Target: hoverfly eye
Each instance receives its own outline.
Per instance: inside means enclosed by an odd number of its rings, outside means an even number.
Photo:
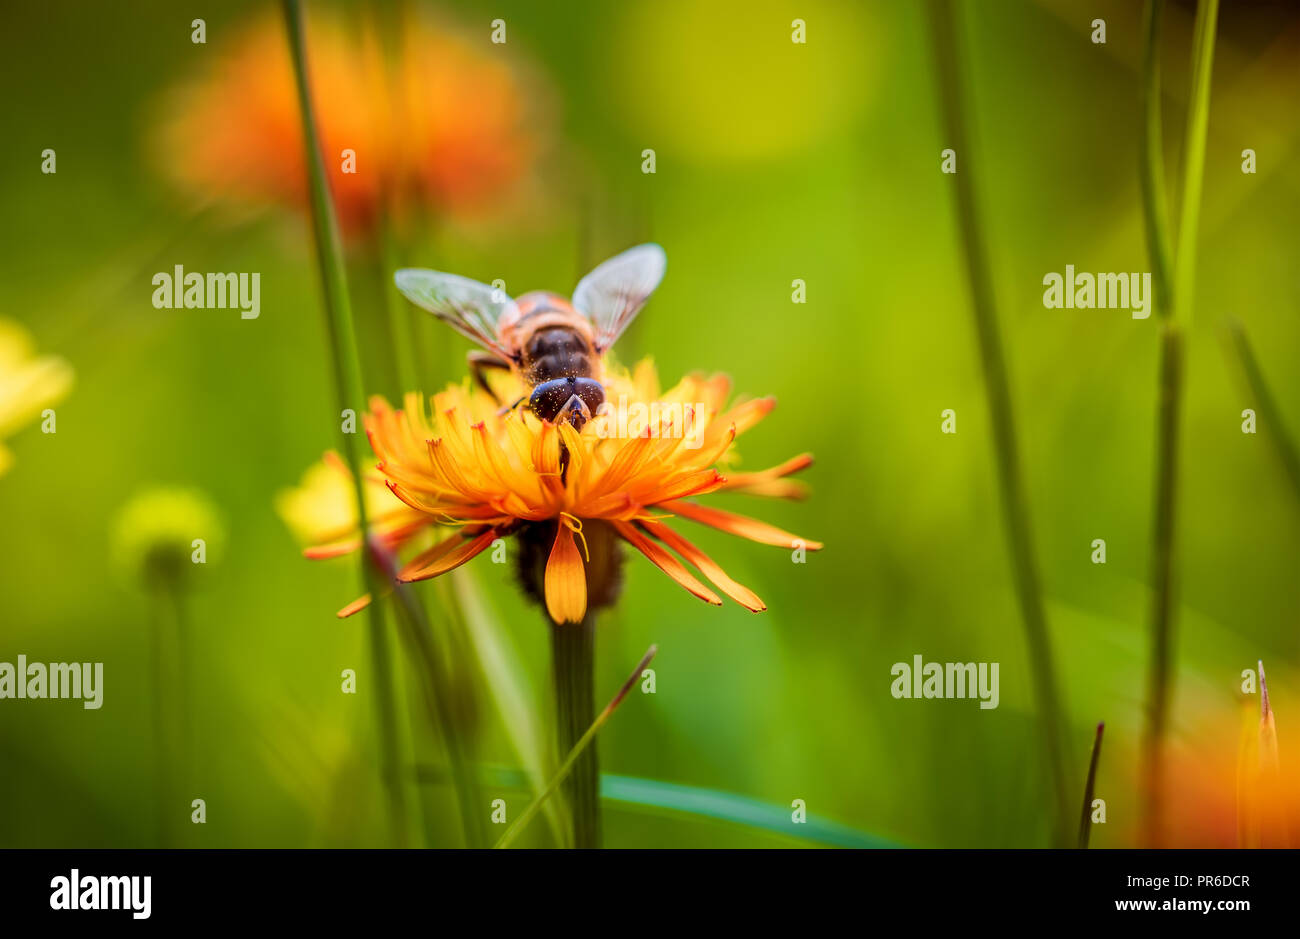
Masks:
[[[598,381],[590,378],[577,378],[574,393],[586,404],[592,415],[596,415],[599,409],[606,399],[603,387]]]
[[[563,406],[574,393],[571,383],[572,379],[560,378],[540,383],[534,389],[529,399],[529,409],[544,420],[553,421]]]

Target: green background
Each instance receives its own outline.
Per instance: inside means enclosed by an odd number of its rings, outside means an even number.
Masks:
[[[740,392],[776,395],[779,408],[740,442],[748,469],[807,450],[816,455],[804,503],[714,499],[828,545],[797,566],[786,552],[692,527],[691,537],[770,606],[764,615],[700,604],[637,556],[628,558],[623,601],[598,626],[597,700],[606,701],[650,643],[658,643],[656,696],[633,694],[599,737],[603,770],[732,792],[783,808],[803,798],[811,813],[899,843],[923,846],[1042,845],[1049,797],[998,500],[987,407],[954,219],[924,6],[899,2],[529,4],[502,0],[489,11],[456,2],[443,8],[487,46],[491,18],[507,20],[509,54],[532,63],[553,107],[552,143],[537,168],[547,210],[429,228],[400,262],[566,292],[594,262],[645,239],[666,247],[669,276],[618,349],[625,363],[652,354],[667,384],[689,370],[727,371]],[[0,483],[0,660],[104,661],[103,710],[67,701],[0,701],[0,846],[145,846],[159,843],[151,721],[150,600],[113,566],[112,520],[132,495],[155,484],[199,487],[219,509],[227,536],[187,601],[193,768],[177,813],[182,844],[221,846],[385,844],[368,696],[339,694],[340,669],[367,671],[365,623],[332,615],[360,591],[351,561],[307,562],[274,510],[274,497],[337,440],[336,410],[309,227],[300,213],[273,210],[237,227],[194,216],[145,152],[160,97],[262,6],[134,2],[13,6],[0,42],[5,144],[0,150],[0,308],[77,371],[53,436],[30,426],[11,441],[17,462]],[[1109,814],[1093,844],[1130,845],[1146,669],[1158,325],[1114,310],[1044,310],[1041,279],[1049,271],[1149,271],[1138,193],[1140,5],[1042,1],[967,5],[975,148],[957,157],[981,197],[1038,558],[1070,725],[1066,746],[1080,793],[1095,722],[1108,723],[1098,785]],[[1221,329],[1228,315],[1243,322],[1291,429],[1300,431],[1300,284],[1295,265],[1300,199],[1297,22],[1282,6],[1225,5],[1214,70],[1181,465],[1178,664],[1171,736],[1211,761],[1236,758],[1200,747],[1213,720],[1235,716],[1241,670],[1266,660],[1285,761],[1298,713],[1300,507],[1266,435],[1241,433],[1241,409],[1260,406],[1241,380]],[[804,843],[771,832],[608,805],[606,843],[618,846],[766,846]],[[150,277],[178,263],[193,271],[261,271],[261,318],[247,322],[230,310],[154,310]],[[890,666],[920,653],[929,661],[1001,662],[1001,705],[892,699]],[[517,595],[511,572],[482,557],[471,566],[504,632],[518,645],[539,714],[550,706],[546,625]],[[1174,3],[1166,13],[1166,164],[1175,180],[1186,96],[1192,8]],[[373,268],[357,262],[352,281],[369,389],[395,394]],[[465,671],[460,691],[477,698],[477,754],[486,764],[518,765],[488,698]],[[435,327],[426,391],[461,376],[467,341]],[[460,843],[451,789],[429,787],[436,844]],[[413,707],[421,759],[441,758]],[[208,824],[188,826],[189,798],[206,799]],[[191,17],[206,16],[208,45],[190,43]],[[792,18],[808,21],[808,44],[789,42]],[[39,173],[43,148],[57,149],[58,174]],[[1092,18],[1107,19],[1108,43],[1089,42]],[[939,433],[943,409],[956,410],[958,434]],[[1107,564],[1090,563],[1092,539],[1107,540]],[[1258,174],[1240,172],[1245,147],[1258,151]],[[642,149],[656,149],[657,173],[641,174]],[[793,279],[807,282],[807,304],[791,304]],[[488,788],[519,812],[526,796]],[[547,843],[540,820],[524,843]]]

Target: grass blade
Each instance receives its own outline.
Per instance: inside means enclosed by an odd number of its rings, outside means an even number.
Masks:
[[[600,776],[602,799],[634,811],[680,815],[730,824],[765,832],[784,838],[833,847],[868,849],[890,849],[904,846],[889,839],[810,814],[804,824],[792,824],[790,809],[726,791],[643,778],[604,773]],[[505,789],[527,789],[529,784],[525,774],[510,767],[486,765],[480,768],[485,784]],[[424,784],[442,782],[447,775],[443,767],[420,766],[416,768],[417,779]]]
[[[1053,803],[1052,822],[1054,844],[1068,845],[1070,794],[1060,734],[1063,719],[1043,601],[1030,530],[1027,502],[1022,481],[1011,396],[997,320],[989,263],[970,173],[954,173],[958,216],[992,424],[1001,501],[1017,594],[1025,629]],[[930,18],[939,73],[943,124],[947,146],[967,155],[973,153],[964,116],[963,87],[968,87],[957,32],[959,25],[952,0],[931,0]]]
[[[785,838],[791,838],[844,848],[896,848],[901,846],[882,837],[860,831],[810,814],[802,825],[792,823],[790,809],[728,792],[641,778],[602,774],[602,795],[605,800],[641,809],[661,810],[715,820],[766,831]]]
[[[1203,183],[1208,123],[1210,88],[1219,0],[1203,0],[1198,4],[1194,30],[1191,90],[1184,141],[1182,195],[1175,267],[1174,307],[1176,319],[1185,324],[1190,321],[1193,302],[1196,250]]]
[[[1097,725],[1085,788],[1080,823],[1078,839],[1078,848],[1083,849],[1088,848],[1091,828],[1091,815],[1095,789],[1095,783],[1104,730],[1104,722]]]
[[[1262,418],[1268,435],[1274,443],[1285,472],[1298,498],[1300,498],[1300,453],[1283,423],[1277,401],[1263,375],[1242,324],[1234,318],[1227,321],[1227,331],[1248,386],[1256,401],[1256,410]]]
[[[1210,81],[1219,0],[1201,0],[1196,15],[1192,70],[1192,83],[1184,146],[1182,199],[1172,293],[1156,306],[1166,313],[1162,331],[1157,428],[1155,506],[1153,528],[1153,600],[1151,618],[1152,650],[1142,762],[1140,797],[1144,844],[1154,846],[1161,839],[1164,778],[1163,748],[1169,709],[1174,627],[1175,525],[1178,482],[1178,449],[1184,379],[1182,329],[1190,317],[1208,118]],[[1153,266],[1158,270],[1168,270],[1167,239],[1163,234],[1164,218],[1149,207],[1163,203],[1155,188],[1163,188],[1162,154],[1147,146],[1143,174],[1149,240],[1153,253]],[[1149,0],[1144,65],[1148,134],[1158,133],[1159,117],[1157,54],[1161,5],[1158,0]]]
[[[350,409],[358,410],[364,405],[364,390],[339,233],[331,196],[327,185],[309,81],[302,10],[298,0],[282,0],[302,124],[315,243],[324,296],[339,411]],[[375,670],[376,712],[383,775],[393,833],[399,844],[407,844],[409,817],[398,767],[402,765],[395,678],[382,604],[371,603],[368,614],[372,664]],[[341,450],[354,482],[359,531],[369,531],[355,435],[342,432]],[[377,581],[366,551],[359,552],[362,580],[370,596],[379,597]]]
[[[507,848],[518,836],[536,813],[568,775],[582,754],[627,695],[646,667],[657,653],[657,647],[652,645],[615,695],[575,744],[557,772],[542,791],[501,837],[494,847]]]
[[[535,716],[540,712],[518,655],[506,632],[500,628],[472,572],[462,568],[451,573],[451,581],[463,615],[466,632],[506,733],[523,767],[528,786],[534,794],[541,794],[546,784],[550,767],[548,737]],[[559,802],[546,801],[543,811],[557,844],[566,845],[568,838],[569,825]]]

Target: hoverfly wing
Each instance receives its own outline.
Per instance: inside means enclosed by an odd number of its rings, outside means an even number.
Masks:
[[[431,313],[454,329],[507,361],[513,359],[499,342],[497,326],[502,316],[515,307],[514,300],[497,288],[457,275],[424,269],[401,269],[395,273],[395,282],[400,292],[411,301]]]
[[[572,298],[574,307],[591,321],[594,327],[596,351],[603,355],[632,321],[662,280],[666,269],[666,254],[659,245],[651,243],[637,246],[603,262],[583,278],[576,287]]]

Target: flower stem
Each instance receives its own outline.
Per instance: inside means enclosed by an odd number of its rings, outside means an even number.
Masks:
[[[1029,516],[1019,462],[1018,447],[1008,379],[996,318],[993,285],[970,172],[954,173],[959,222],[993,430],[999,486],[1018,599],[1026,635],[1053,802],[1053,841],[1059,845],[1068,844],[1070,807],[1069,785],[1061,739],[1062,709],[1059,701],[1051,644],[1031,538]],[[973,153],[963,113],[962,88],[967,85],[957,36],[958,22],[951,0],[931,0],[931,23],[939,72],[943,125],[947,144],[971,163]]]
[[[339,410],[360,410],[364,403],[364,390],[338,229],[326,179],[309,84],[302,13],[299,0],[282,0],[301,114],[318,263],[322,280]],[[401,764],[394,672],[378,586],[366,551],[360,551],[361,574],[369,594],[377,599],[368,609],[370,639],[382,772],[393,838],[400,844],[406,844],[408,817],[404,788],[398,771]],[[369,531],[355,434],[342,433],[342,455],[351,470],[360,532]]]
[[[582,622],[575,624],[551,624],[553,667],[557,707],[557,738],[559,753],[567,754],[575,748],[595,719],[594,696],[594,658],[595,616],[589,612]],[[601,844],[601,827],[599,785],[599,767],[596,744],[593,739],[577,758],[564,785],[572,816],[574,848],[598,848]]]
[[[161,586],[153,591],[153,624],[151,650],[154,683],[153,694],[153,718],[155,741],[156,797],[159,813],[159,847],[170,847],[175,826],[171,822],[174,811],[173,751],[168,690],[170,686],[166,650],[170,628],[174,626],[174,608],[170,603],[166,589]]]

